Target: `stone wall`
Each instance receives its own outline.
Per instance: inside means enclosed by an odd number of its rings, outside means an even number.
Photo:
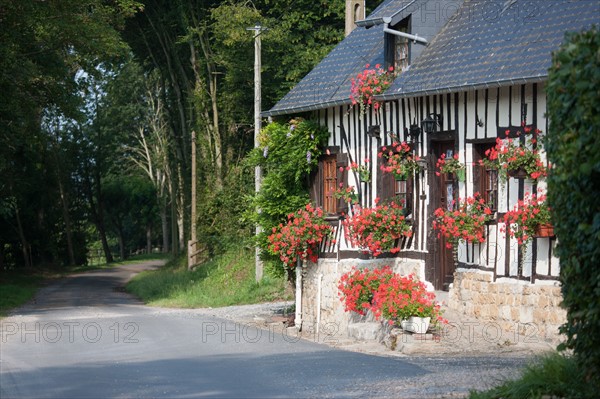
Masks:
[[[345,312],[338,293],[338,286],[341,276],[352,269],[352,267],[363,268],[367,267],[371,269],[388,265],[397,273],[404,275],[413,273],[421,278],[424,274],[424,265],[423,261],[399,258],[375,259],[370,260],[350,259],[339,260],[335,259],[320,259],[317,264],[309,262],[303,276],[302,309],[302,329],[322,335],[347,335],[349,323],[373,322],[372,316],[363,317],[352,312]],[[321,282],[320,303],[319,307],[319,278]]]
[[[540,281],[534,285],[528,282],[505,278],[493,281],[493,273],[469,269],[457,269],[454,276],[454,282],[449,294],[449,308],[465,315],[475,317],[483,323],[492,322],[499,326],[503,330],[509,332],[517,332],[533,340],[540,340],[557,344],[561,339],[558,332],[558,327],[566,321],[566,311],[560,307],[562,296],[559,283],[555,281]]]

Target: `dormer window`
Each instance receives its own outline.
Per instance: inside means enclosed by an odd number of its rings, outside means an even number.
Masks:
[[[410,50],[411,44],[409,38],[403,36],[386,33],[386,46],[385,57],[387,66],[392,66],[397,73],[402,72],[407,70],[410,64]],[[405,18],[395,25],[389,28],[395,31],[410,34],[410,16]]]

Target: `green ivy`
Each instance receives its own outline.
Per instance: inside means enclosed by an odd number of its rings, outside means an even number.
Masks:
[[[553,214],[558,242],[557,253],[560,258],[562,291],[567,312],[567,322],[561,329],[568,339],[560,348],[573,350],[590,378],[600,384],[600,153],[598,145],[600,125],[600,32],[596,27],[586,32],[567,34],[563,46],[554,54],[547,87],[548,102],[549,128],[546,145],[548,157],[553,167],[548,179],[548,198]]]
[[[320,126],[316,123],[298,118],[286,123],[273,122],[263,128],[259,137],[260,146],[252,151],[247,159],[250,166],[261,166],[263,171],[263,178],[260,191],[252,199],[252,208],[248,217],[263,228],[263,233],[256,239],[266,258],[268,244],[267,237],[273,227],[286,220],[287,215],[303,207],[310,201],[309,194],[310,175],[318,166],[318,160],[327,141],[329,134],[326,128]]]

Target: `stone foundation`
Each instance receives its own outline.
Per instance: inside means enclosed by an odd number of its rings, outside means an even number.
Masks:
[[[307,266],[303,276],[302,309],[302,330],[325,336],[330,335],[347,336],[349,332],[348,325],[355,323],[372,323],[373,334],[378,335],[379,330],[375,324],[381,324],[373,320],[373,316],[361,316],[352,312],[346,312],[338,294],[338,285],[342,275],[351,270],[353,266],[360,268],[380,268],[387,265],[391,266],[394,272],[404,275],[413,273],[422,279],[424,275],[424,262],[417,260],[398,258],[390,259],[374,259],[370,260],[348,259],[341,260],[333,259],[320,259],[318,264],[310,263]],[[319,279],[320,283],[320,307],[319,304]],[[368,331],[367,335],[372,335]]]
[[[562,296],[559,283],[555,281],[541,281],[535,284],[506,278],[493,281],[493,273],[466,269],[459,269],[455,272],[453,285],[450,290],[448,307],[462,314],[476,318],[483,323],[489,322],[499,326],[502,330],[523,335],[527,338],[554,343],[558,343],[561,339],[558,330],[559,326],[566,322],[566,311],[560,307]]]

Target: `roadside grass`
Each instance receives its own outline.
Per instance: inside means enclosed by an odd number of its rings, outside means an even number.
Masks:
[[[25,274],[13,272],[4,272],[0,277],[0,318],[6,317],[10,310],[23,304],[33,298],[45,277],[40,274]]]
[[[586,382],[584,373],[575,357],[554,352],[540,358],[535,362],[526,367],[520,379],[507,381],[496,387],[486,391],[479,392],[471,391],[469,399],[530,399],[553,398],[575,398],[585,399],[598,397],[598,388]]]
[[[221,307],[225,306],[257,303],[291,299],[290,295],[285,293],[285,278],[265,276],[261,282],[255,282],[254,249],[245,248],[240,244],[229,246],[224,254],[216,257],[190,271],[186,270],[186,257],[180,257],[172,260],[163,267],[153,271],[142,272],[134,277],[127,286],[127,290],[140,298],[146,303],[153,306],[186,308],[205,307]]]
[[[102,269],[108,269],[128,264],[138,263],[149,260],[168,259],[170,255],[162,254],[146,254],[132,257],[124,261],[107,264],[89,266],[80,266],[64,269],[41,269],[29,272],[18,270],[0,272],[0,318],[6,317],[11,310],[24,304],[33,298],[38,289],[43,285],[44,281],[51,279],[59,278],[69,274],[84,272]]]

